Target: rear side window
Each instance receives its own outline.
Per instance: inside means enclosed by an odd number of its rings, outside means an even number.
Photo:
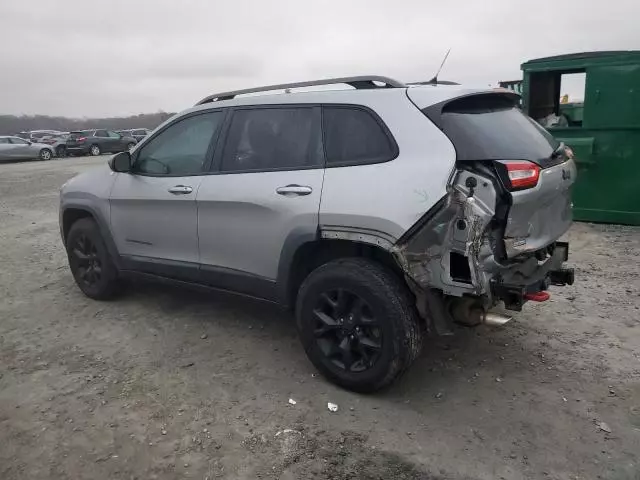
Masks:
[[[373,116],[369,111],[360,108],[350,107],[323,107],[323,128],[327,166],[334,166],[355,164],[384,162],[393,159],[397,154],[397,148],[395,143],[380,121]]]
[[[95,134],[96,137],[101,137],[105,138],[109,136],[107,132],[108,131],[102,130],[97,130]]]
[[[458,161],[487,160],[527,160],[539,163],[543,166],[552,161],[551,157],[559,144],[551,135],[532,119],[524,114],[515,106],[513,98],[491,94],[487,95],[476,95],[452,101],[443,107],[439,125],[455,146]],[[429,117],[429,108],[424,111]]]
[[[296,107],[294,108],[262,108],[238,110],[234,112],[223,154],[221,170],[227,172],[278,170],[296,169],[318,167],[322,165],[320,147],[320,131],[314,107]]]

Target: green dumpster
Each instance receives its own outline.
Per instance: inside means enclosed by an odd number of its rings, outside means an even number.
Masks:
[[[575,220],[640,225],[640,51],[610,51],[572,54],[536,59],[522,64],[523,76],[522,98],[524,110],[533,118],[539,121],[559,140],[570,146],[574,152],[578,168],[578,177],[573,190],[574,216]],[[562,103],[565,93],[560,89],[567,75],[576,78],[576,74],[582,74],[584,97],[583,102]]]

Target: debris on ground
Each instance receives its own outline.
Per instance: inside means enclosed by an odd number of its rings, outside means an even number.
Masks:
[[[208,338],[208,334],[204,333],[199,337],[202,339],[206,339]]]
[[[596,426],[601,430],[607,433],[612,433],[612,431],[608,424],[604,422],[596,422]]]
[[[289,404],[292,405],[296,405],[297,403],[294,399],[290,398],[288,401]]]
[[[339,407],[337,406],[339,405],[329,402],[328,401],[327,408],[332,412],[337,412]]]

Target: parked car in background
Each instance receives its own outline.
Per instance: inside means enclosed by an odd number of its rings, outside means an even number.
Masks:
[[[137,129],[120,130],[116,132],[122,135],[125,136],[133,137],[139,142],[151,133],[151,130],[146,128],[141,128]]]
[[[30,132],[30,135],[29,140],[33,142],[37,142],[41,143],[43,138],[48,136],[61,134],[65,132],[63,132],[55,130],[34,130]]]
[[[14,135],[14,136],[37,143],[41,141],[43,137],[51,135],[61,134],[62,132],[55,130],[34,130],[32,131],[22,131]]]
[[[51,146],[54,152],[57,157],[66,157],[66,143],[69,137],[69,132],[62,132],[64,133],[46,135],[42,137],[41,143],[43,143]]]
[[[94,130],[71,131],[66,142],[66,153],[70,155],[91,155],[96,156],[105,153],[116,153],[132,149],[137,143],[136,139],[130,136],[121,135],[113,131],[100,129]]]
[[[15,136],[0,136],[0,160],[34,159],[39,158],[43,160],[50,160],[53,156],[53,149],[49,145],[40,143],[35,143],[25,139]]]

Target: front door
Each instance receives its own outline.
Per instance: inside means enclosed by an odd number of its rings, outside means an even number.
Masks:
[[[9,152],[11,158],[20,158],[24,159],[35,158],[38,156],[37,148],[33,147],[30,142],[20,138],[16,137],[11,137],[9,141],[11,145]]]
[[[111,192],[110,201],[112,230],[117,247],[127,268],[174,277],[188,277],[197,275],[198,265],[198,244],[196,196],[203,178],[202,174],[209,166],[214,144],[224,115],[223,111],[208,111],[181,118],[160,131],[141,149],[134,154],[132,173],[119,173]]]
[[[107,131],[107,135],[109,136],[110,144],[110,150],[114,152],[118,152],[127,150],[127,147],[124,141],[122,136],[112,131]]]
[[[274,294],[280,258],[290,241],[301,236],[313,237],[316,233],[324,172],[320,136],[320,109],[313,107],[261,107],[234,109],[224,146],[217,151],[215,173],[204,177],[198,193],[198,233],[200,241],[200,260],[203,280],[215,286],[268,298]]]

